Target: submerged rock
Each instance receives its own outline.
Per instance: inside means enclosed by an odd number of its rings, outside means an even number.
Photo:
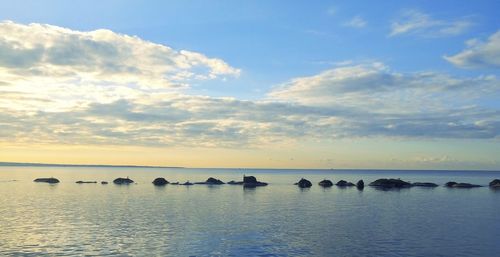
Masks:
[[[194,184],[188,181],[182,184],[179,185],[182,185],[189,186],[194,185]]]
[[[451,182],[447,182],[445,185],[445,187],[452,188],[468,188],[483,187],[480,185],[473,184],[467,183],[463,183]]]
[[[179,182],[171,182],[173,183],[169,183],[172,185],[179,185]]]
[[[331,187],[333,186],[333,182],[329,180],[326,179],[321,181],[317,184],[320,186],[325,187]]]
[[[40,182],[53,184],[61,182],[56,178],[52,178],[54,177],[50,178],[38,178],[33,181],[36,182]]]
[[[229,185],[243,185],[244,182],[242,181],[237,181],[239,182],[232,180],[226,183]]]
[[[155,179],[154,179],[152,183],[156,186],[163,186],[167,184],[169,184],[169,180],[168,182],[165,178],[160,177]]]
[[[84,184],[97,183],[97,181],[77,181],[74,183],[80,184]]]
[[[106,181],[101,181],[101,184],[105,185],[109,183]]]
[[[197,182],[194,184],[198,184],[215,185],[220,185],[225,184],[224,182],[218,179],[212,178],[214,177],[210,177],[204,182]]]
[[[359,180],[356,185],[356,187],[360,190],[364,189],[364,181],[363,180]]]
[[[495,179],[489,183],[489,187],[497,189],[500,189],[500,179]]]
[[[128,184],[126,185],[133,183],[134,183],[134,181],[127,177],[128,178],[118,178],[113,181],[113,183],[118,184]]]
[[[303,178],[299,180],[300,181],[294,184],[297,185],[301,188],[308,188],[312,186],[312,183],[308,180]]]
[[[385,179],[379,179],[375,181],[370,183],[369,185],[374,187],[387,188],[385,189],[392,188],[406,188],[411,187],[412,184],[408,182],[398,179],[387,179],[383,178]]]
[[[348,182],[344,180],[341,180],[337,182],[336,185],[336,186],[341,187],[347,187],[354,186],[354,184],[350,182]]]
[[[438,187],[438,185],[434,183],[426,182],[416,182],[412,184],[412,186],[419,187]]]

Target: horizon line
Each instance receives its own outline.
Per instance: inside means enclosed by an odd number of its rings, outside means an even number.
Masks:
[[[0,167],[16,167],[14,166],[23,167],[94,167],[123,168],[168,168],[191,169],[196,169],[197,167],[168,166],[148,165],[128,165],[106,164],[87,164],[47,163],[16,162],[6,162],[0,161]],[[375,171],[467,171],[490,172],[500,172],[500,170],[476,169],[409,169],[387,168],[262,168],[228,167],[205,167],[202,169],[233,169],[266,170],[348,170]]]

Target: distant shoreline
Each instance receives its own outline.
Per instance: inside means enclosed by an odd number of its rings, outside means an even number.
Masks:
[[[393,169],[388,169],[372,168],[374,169],[361,168],[357,169],[353,168],[285,168],[243,168],[214,167],[210,168],[199,168],[202,169],[227,169],[252,170],[295,170],[299,171],[303,170],[330,171],[371,171],[375,172],[380,171],[396,171],[413,172],[417,171],[428,172],[456,172],[460,171],[485,172],[500,172],[500,170],[485,170],[477,169],[479,170],[459,169],[399,169],[391,168]],[[132,165],[115,165],[107,164],[109,165],[93,164],[63,164],[41,163],[34,163],[12,162],[0,162],[0,167],[84,167],[107,168],[167,168],[190,169],[198,169],[195,167],[165,166]]]
[[[14,166],[25,167],[92,167],[115,168],[183,168],[185,167],[165,166],[157,166],[135,165],[111,165],[89,164],[61,164],[39,163],[32,163],[12,162],[0,162],[0,166],[5,166],[10,167]]]

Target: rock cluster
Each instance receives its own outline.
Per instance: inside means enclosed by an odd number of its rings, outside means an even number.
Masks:
[[[404,181],[400,179],[388,179],[382,178],[384,179],[379,179],[375,181],[370,183],[369,185],[373,187],[377,187],[386,189],[395,188],[407,188],[412,186],[412,184],[408,182]]]

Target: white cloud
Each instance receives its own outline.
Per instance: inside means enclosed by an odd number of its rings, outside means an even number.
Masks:
[[[202,54],[184,50],[177,51],[167,46],[146,41],[134,36],[123,35],[107,30],[99,30],[84,32],[43,24],[34,24],[25,25],[7,21],[0,23],[0,76],[4,82],[15,86],[15,91],[49,98],[56,103],[51,109],[74,107],[70,103],[82,102],[99,98],[106,99],[107,102],[122,98],[126,98],[150,90],[172,89],[186,87],[194,80],[201,80],[221,78],[225,76],[239,76],[240,70],[232,67],[222,60],[214,58],[209,58]]]
[[[491,35],[486,42],[482,42],[481,40],[477,39],[473,39],[466,42],[467,48],[461,52],[455,55],[451,56],[445,56],[444,58],[448,61],[456,66],[463,68],[500,68],[500,31],[498,31]]]
[[[367,22],[360,16],[355,16],[350,20],[344,23],[343,25],[349,27],[358,28],[362,28],[366,26],[367,24]]]
[[[391,32],[388,36],[394,36],[406,34],[410,34],[427,37],[435,37],[452,36],[461,34],[468,30],[473,24],[469,19],[462,19],[450,21],[434,19],[429,15],[416,10],[407,10],[402,13],[398,19],[391,24]]]
[[[474,78],[467,78],[455,77],[445,74],[429,72],[409,73],[398,73],[379,63],[375,63],[334,68],[313,76],[296,78],[275,88],[269,95],[271,101],[276,101],[314,107],[325,112],[331,117],[336,117],[336,124],[330,128],[340,136],[371,136],[376,135],[414,137],[461,137],[486,138],[499,136],[500,110],[494,107],[481,105],[482,99],[488,98],[493,99],[500,97],[500,81],[492,76],[482,76]]]
[[[219,147],[263,147],[270,144],[288,144],[302,139],[323,141],[327,139],[352,137],[455,138],[498,138],[500,134],[500,110],[496,107],[481,104],[487,97],[499,99],[499,81],[493,76],[466,78],[431,72],[399,73],[378,62],[356,65],[348,62],[315,75],[292,79],[273,90],[266,99],[248,101],[227,97],[213,97],[187,94],[181,90],[175,90],[179,84],[189,86],[192,81],[238,75],[239,71],[219,59],[208,58],[199,53],[175,50],[137,38],[108,31],[79,32],[47,25],[33,24],[29,26],[6,22],[0,25],[0,144],[79,144],[190,146]]]

